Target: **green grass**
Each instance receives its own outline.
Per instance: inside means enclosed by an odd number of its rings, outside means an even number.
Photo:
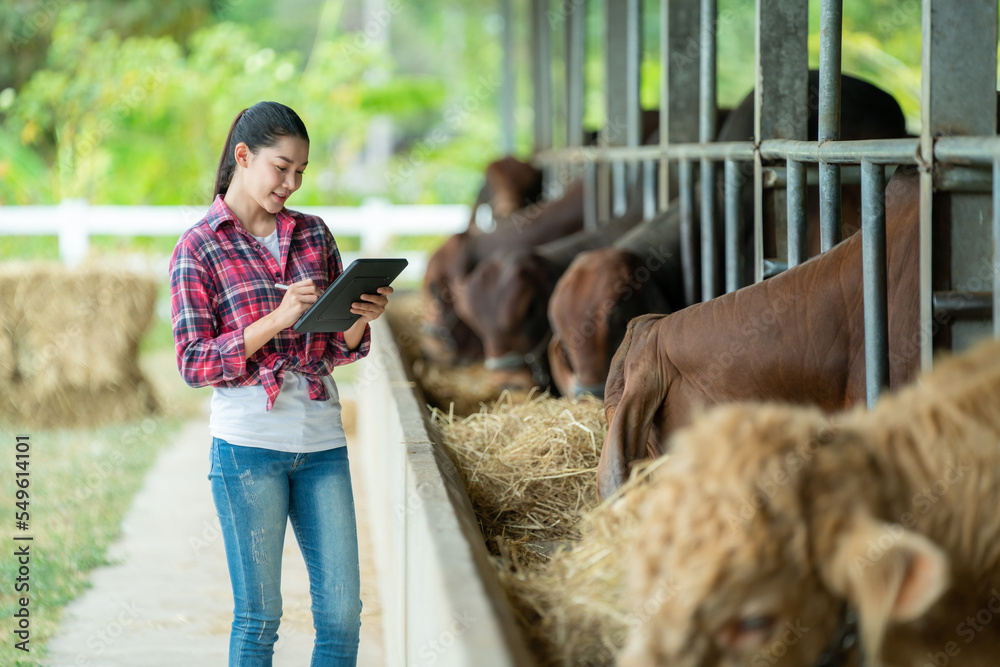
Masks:
[[[121,523],[157,454],[172,441],[183,421],[193,415],[207,395],[205,390],[191,390],[180,380],[170,350],[145,354],[140,363],[155,386],[162,406],[161,413],[146,419],[89,429],[56,429],[28,428],[20,424],[0,424],[4,447],[0,451],[0,497],[8,504],[5,556],[0,562],[0,609],[4,639],[0,646],[0,665],[37,665],[44,654],[45,643],[55,634],[65,605],[86,590],[91,569],[108,563],[106,552],[109,545],[120,536]],[[16,435],[30,435],[29,479],[30,545],[30,654],[14,649],[12,617],[19,607],[17,598],[25,594],[14,591],[18,565],[14,558],[14,520]]]

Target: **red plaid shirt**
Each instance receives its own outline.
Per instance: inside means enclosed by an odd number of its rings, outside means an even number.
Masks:
[[[367,326],[361,344],[354,350],[348,350],[342,333],[297,333],[291,328],[283,330],[246,360],[243,329],[278,307],[285,293],[274,286],[275,282],[291,283],[311,277],[320,289],[325,289],[344,269],[333,235],[320,218],[285,209],[276,215],[280,247],[280,263],[241,226],[219,195],[205,217],[180,237],[170,262],[172,327],[179,370],[187,385],[233,387],[263,384],[268,397],[266,409],[270,410],[282,384],[284,370],[300,373],[308,379],[311,400],[326,400],[330,397],[319,377],[330,374],[335,366],[349,363],[367,355],[370,348],[370,330]]]

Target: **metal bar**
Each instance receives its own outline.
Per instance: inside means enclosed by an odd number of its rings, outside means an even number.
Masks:
[[[641,143],[641,111],[639,101],[639,67],[641,63],[640,24],[640,0],[625,0],[605,2],[606,30],[606,145],[635,147]],[[616,217],[623,215],[629,204],[628,198],[631,187],[637,180],[635,167],[623,163],[612,166],[612,213]]]
[[[669,105],[671,100],[670,87],[671,38],[670,33],[671,22],[670,10],[672,3],[668,0],[660,0],[659,7],[659,16],[660,52],[659,56],[660,68],[659,121],[659,144],[661,149],[666,149],[671,139],[669,131],[670,114]],[[658,189],[661,210],[665,211],[670,204],[672,197],[670,185],[670,161],[664,157],[660,161]]]
[[[979,319],[988,318],[998,312],[994,300],[994,292],[983,292],[935,291],[932,296],[933,310],[936,318],[961,319]]]
[[[703,143],[713,141],[716,135],[717,102],[716,79],[717,75],[716,38],[717,0],[701,0],[700,23],[700,36],[699,103],[699,141]]]
[[[862,249],[866,384],[867,404],[869,408],[874,406],[883,388],[889,384],[887,280],[885,214],[885,174],[883,165],[862,161]]]
[[[704,144],[713,141],[716,135],[717,101],[716,96],[717,60],[716,56],[717,0],[701,0],[700,25],[699,113],[699,141]],[[715,280],[715,264],[716,256],[714,218],[715,168],[710,159],[702,158],[700,164],[701,215],[702,298],[705,302],[718,295]]]
[[[992,193],[994,180],[992,170],[971,166],[947,165],[945,169],[940,168],[935,171],[934,178],[934,189],[941,191],[975,193]]]
[[[618,218],[624,215],[628,206],[627,196],[629,188],[626,176],[626,164],[621,161],[614,161],[610,164],[612,179],[611,187],[612,197],[612,216]]]
[[[703,158],[700,162],[700,192],[701,222],[702,300],[707,301],[717,296],[716,275],[716,251],[714,210],[715,206],[715,164],[710,160]]]
[[[937,161],[960,165],[970,165],[991,166],[995,158],[1000,155],[1000,136],[991,135],[987,136],[963,136],[941,137],[934,142],[934,156]]]
[[[993,333],[994,337],[1000,337],[1000,157],[996,157],[993,164],[993,193],[992,197],[993,211],[992,231],[993,243],[993,293],[992,297],[993,303]]]
[[[548,19],[548,8],[549,0],[531,0],[532,19],[531,24],[533,71],[534,111],[534,146],[536,152],[552,146],[552,98],[550,29]]]
[[[806,167],[804,163],[793,160],[787,160],[787,215],[788,253],[787,262],[789,267],[795,266],[805,261],[808,253],[806,238],[807,208],[807,182]]]
[[[782,0],[758,0],[756,4],[754,114],[754,138],[757,143],[773,139],[807,140],[808,136],[808,114],[803,112],[809,103],[808,86],[808,3]],[[783,257],[787,254],[788,223],[788,204],[786,192],[779,187],[755,195],[755,221],[759,216],[762,235],[764,221],[763,212],[766,199],[771,204],[768,224],[772,231],[777,257]]]
[[[787,169],[781,166],[768,166],[763,169],[763,187],[788,187]],[[841,179],[842,185],[853,184],[860,185],[860,165],[846,165],[841,167]],[[796,160],[802,164],[805,171],[805,185],[810,186],[818,186],[819,180],[818,165]],[[887,181],[891,176],[890,170],[894,171],[894,165],[887,165]]]
[[[598,210],[597,199],[597,164],[591,161],[585,163],[584,170],[583,192],[584,202],[584,230],[592,231],[597,229]]]
[[[818,142],[835,141],[840,139],[841,94],[842,17],[843,13],[842,0],[822,0],[820,23],[819,92]],[[820,205],[821,251],[827,250],[840,241],[841,235],[841,188],[839,167],[832,164],[820,164]]]
[[[956,160],[966,164],[977,162],[992,167],[993,159],[982,159],[991,147],[996,158],[997,138],[981,142],[967,137],[996,134],[997,31],[998,3],[994,0],[924,0],[922,7],[923,28],[922,61],[921,134],[923,155],[931,170],[926,193],[927,202],[933,205],[933,239],[942,241],[932,245],[934,274],[930,278],[933,290],[977,290],[981,284],[991,285],[993,281],[987,277],[994,267],[989,225],[981,224],[992,215],[994,205],[989,194],[952,192],[939,197],[931,188],[938,165],[930,158],[947,159],[952,148],[963,147],[978,160]],[[959,321],[945,324],[948,341],[953,352],[962,351],[979,339],[993,334],[992,321]],[[922,292],[922,315],[927,309],[925,304],[930,295]],[[925,356],[930,364],[931,352],[928,348]],[[946,135],[966,135],[961,138]]]
[[[700,50],[689,48],[698,41],[700,20],[700,0],[661,0],[661,43],[660,146],[665,147],[670,143],[696,142],[699,136],[699,117],[698,113],[700,69]],[[664,156],[660,163],[660,207],[666,209],[673,197],[669,161]]]
[[[656,165],[656,160],[646,160],[642,164],[643,219],[649,219],[655,216],[657,211]]]
[[[566,129],[566,145],[572,147],[583,145],[583,126],[585,86],[584,76],[585,33],[586,0],[563,0],[563,12],[565,16],[565,37]]]
[[[741,287],[742,279],[740,268],[741,242],[741,179],[738,162],[727,160],[724,165],[725,195],[725,286],[726,293],[736,291]]]
[[[755,136],[758,141],[778,138],[804,140],[808,138],[808,116],[803,111],[808,103],[808,3],[783,0],[758,0],[756,4],[755,65],[756,69],[754,93],[755,115]]]
[[[513,154],[515,142],[514,105],[514,92],[515,88],[513,58],[513,18],[511,6],[511,0],[501,0],[501,9],[503,20],[503,51],[501,97],[502,149],[504,154]]]
[[[761,158],[768,160],[782,160],[792,159],[806,163],[859,164],[863,159],[878,164],[919,164],[919,139],[913,138],[831,142],[818,146],[816,142],[776,139],[760,143]],[[754,159],[754,143],[748,142],[676,143],[664,148],[658,145],[599,148],[589,147],[542,151],[533,159],[540,164],[549,161],[641,161],[666,157],[671,160],[707,158],[716,161],[730,160],[747,161]],[[987,164],[993,164],[991,157]]]
[[[681,256],[685,305],[696,303],[697,285],[697,279],[695,263],[696,250],[694,240],[694,211],[693,206],[694,198],[693,165],[691,161],[681,160],[678,164],[678,186],[679,192]]]
[[[597,227],[611,219],[610,167],[608,163],[604,162],[598,162],[596,166],[596,197]]]
[[[758,283],[766,278],[766,259],[764,255],[763,200],[764,189],[763,185],[764,173],[763,162],[759,150],[754,152],[753,163],[753,185],[754,189],[753,222],[754,282]]]

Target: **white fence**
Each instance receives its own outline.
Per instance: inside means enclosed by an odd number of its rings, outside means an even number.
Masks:
[[[93,206],[82,200],[68,200],[53,206],[0,206],[0,235],[58,235],[60,257],[66,263],[75,264],[87,256],[91,235],[119,235],[178,236],[204,216],[209,206]],[[360,252],[342,253],[345,265],[358,256],[369,256],[386,252],[386,244],[390,237],[429,234],[451,234],[465,229],[469,220],[469,207],[464,205],[393,205],[377,200],[370,200],[357,207],[296,207],[296,209],[322,218],[335,236],[359,236]],[[416,280],[423,275],[426,262],[425,252],[393,252],[394,256],[405,256],[410,263],[401,277],[405,280]]]

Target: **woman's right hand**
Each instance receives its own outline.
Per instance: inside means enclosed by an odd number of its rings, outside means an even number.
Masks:
[[[280,304],[272,313],[276,325],[280,326],[280,330],[293,326],[301,316],[305,312],[315,303],[321,294],[321,290],[317,287],[312,279],[306,279],[289,285]]]

